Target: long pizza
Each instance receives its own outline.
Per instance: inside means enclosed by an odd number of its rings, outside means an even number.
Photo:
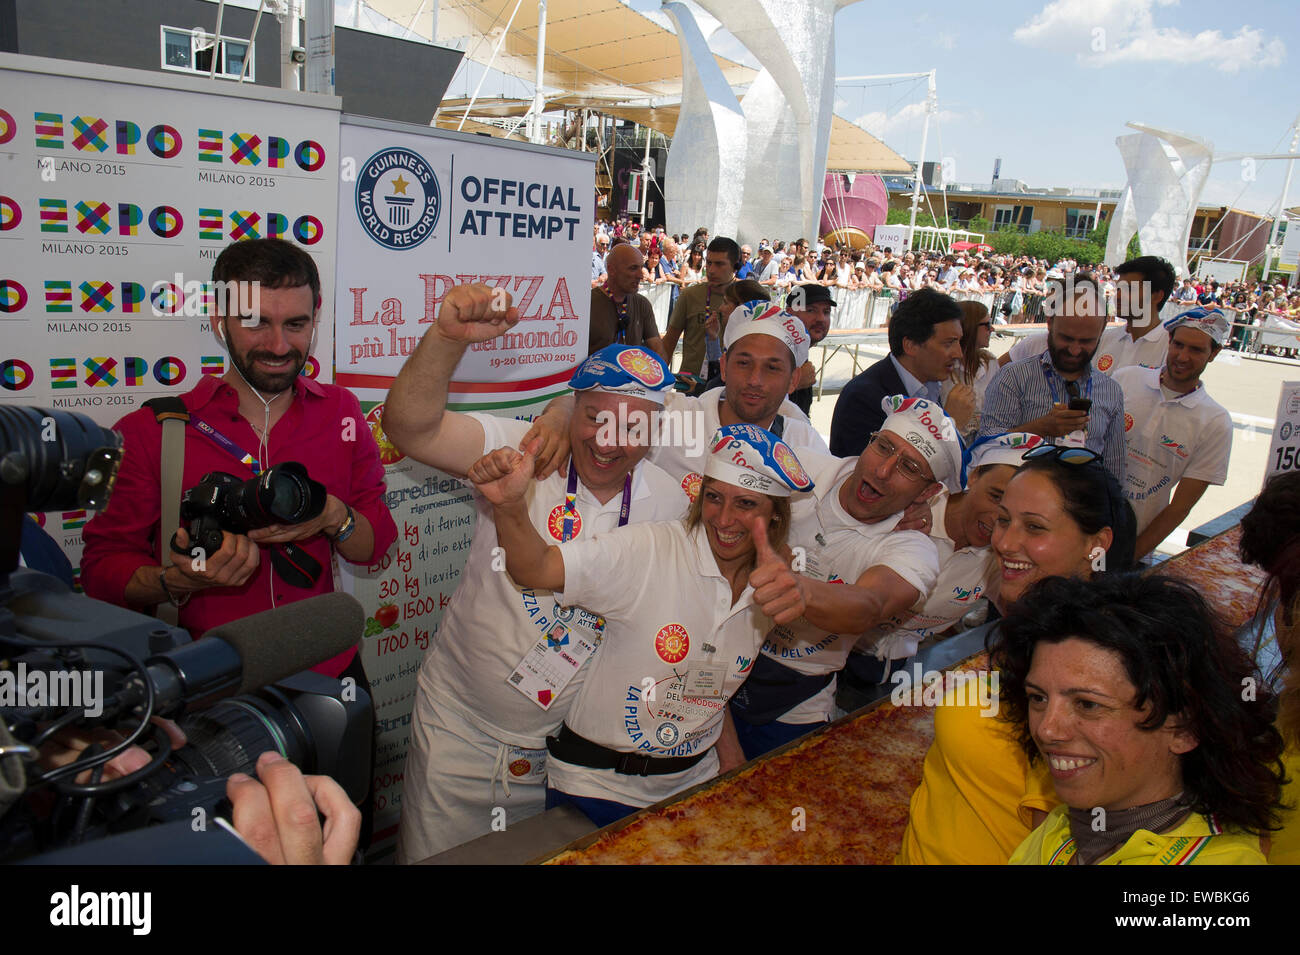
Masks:
[[[653,807],[598,834],[590,845],[563,851],[547,861],[553,864],[658,864],[889,863],[898,851],[907,822],[909,799],[920,780],[924,756],[934,735],[932,707],[895,705],[887,698],[863,713],[851,715],[773,755],[759,760],[658,807]]]
[[[1232,628],[1240,627],[1254,616],[1265,574],[1261,569],[1240,562],[1241,528],[1237,525],[1157,566],[1152,572],[1178,578],[1196,588]]]

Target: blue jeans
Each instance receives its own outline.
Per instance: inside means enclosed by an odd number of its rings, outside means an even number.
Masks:
[[[870,654],[850,653],[845,669],[860,683],[868,686],[881,685],[888,683],[892,674],[904,668],[911,661],[912,657],[896,659],[881,660]]]
[[[567,794],[548,785],[546,789],[546,799],[545,806],[547,810],[567,804],[573,805],[583,812],[595,825],[602,828],[638,811],[640,807],[620,803],[615,801],[589,797],[584,797]]]
[[[746,759],[753,759],[764,754],[823,726],[824,722],[810,723],[785,723],[777,720],[761,725],[752,724],[733,710],[732,715],[738,738]]]

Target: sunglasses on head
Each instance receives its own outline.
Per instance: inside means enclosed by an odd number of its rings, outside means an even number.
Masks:
[[[1024,461],[1048,458],[1053,458],[1067,464],[1078,465],[1084,465],[1102,461],[1102,456],[1086,448],[1067,446],[1041,445],[1024,453],[1022,457]]]

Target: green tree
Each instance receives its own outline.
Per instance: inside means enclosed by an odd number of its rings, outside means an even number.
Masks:
[[[1102,252],[1094,262],[1099,263],[1104,259],[1104,252],[1108,239],[1108,234],[1111,221],[1109,217],[1088,233],[1087,241],[1098,246]],[[1142,253],[1138,238],[1136,234],[1129,241],[1126,258],[1131,259],[1139,257]]]
[[[910,221],[910,205],[906,208],[892,208],[888,210],[886,224],[893,225],[907,225]],[[918,208],[915,226],[922,227],[935,227],[936,223],[933,215]]]

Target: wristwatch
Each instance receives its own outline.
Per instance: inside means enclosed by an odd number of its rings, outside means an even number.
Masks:
[[[344,521],[340,524],[336,533],[333,538],[333,543],[341,543],[345,541],[352,535],[356,528],[356,524],[354,512],[348,504],[344,501],[344,505],[347,513]]]

